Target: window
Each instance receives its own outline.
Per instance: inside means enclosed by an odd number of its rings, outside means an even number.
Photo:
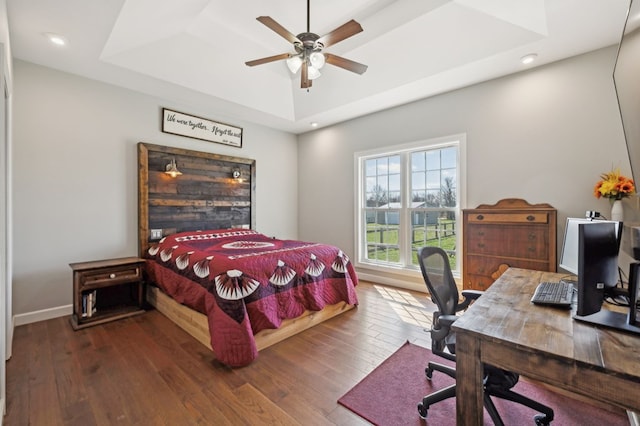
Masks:
[[[464,135],[453,137],[417,143],[390,150],[378,150],[374,152],[356,153],[358,175],[357,220],[357,253],[358,263],[367,267],[418,270],[417,251],[424,246],[440,246],[449,253],[453,272],[459,274],[460,244],[459,219],[464,190],[461,186],[464,161]]]

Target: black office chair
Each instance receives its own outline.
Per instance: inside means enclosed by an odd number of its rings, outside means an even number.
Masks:
[[[463,301],[459,303],[459,294],[449,264],[449,257],[445,251],[438,247],[424,247],[418,251],[418,259],[423,276],[432,300],[437,305],[438,309],[433,315],[433,323],[430,331],[433,353],[446,359],[455,361],[455,334],[451,332],[451,326],[457,318],[456,314],[466,309],[471,303],[481,295],[482,291],[466,290],[462,291]],[[525,405],[541,413],[535,416],[534,420],[536,425],[549,425],[555,416],[552,409],[510,390],[518,383],[519,376],[515,373],[485,365],[484,370],[484,406],[496,426],[504,425],[491,398],[493,396]],[[429,407],[433,404],[456,395],[456,385],[454,384],[424,397],[418,405],[418,412],[421,418],[426,419]],[[434,362],[429,362],[425,370],[426,377],[431,380],[434,371],[439,371],[455,379],[456,375],[455,368]]]

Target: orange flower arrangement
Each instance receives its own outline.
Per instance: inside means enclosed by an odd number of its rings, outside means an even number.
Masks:
[[[594,188],[594,196],[597,198],[605,197],[614,200],[620,200],[634,194],[635,192],[635,185],[633,180],[620,174],[619,168],[607,173],[601,175],[601,180],[597,182]]]

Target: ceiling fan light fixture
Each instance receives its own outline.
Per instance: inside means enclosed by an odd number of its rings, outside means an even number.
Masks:
[[[309,58],[310,63],[315,69],[320,70],[325,64],[325,56],[321,52],[317,51],[311,54]]]
[[[309,65],[308,68],[308,78],[309,80],[313,80],[321,76],[321,74],[319,70],[312,65]]]
[[[302,60],[299,55],[289,57],[286,61],[287,65],[290,71],[294,74],[299,70],[302,64]]]
[[[321,76],[320,70],[326,63],[361,75],[367,70],[367,66],[351,60],[329,53],[323,53],[324,49],[355,35],[363,31],[362,27],[359,23],[352,19],[322,36],[312,33],[310,29],[310,0],[307,0],[307,26],[306,31],[295,35],[269,16],[260,16],[255,19],[292,44],[294,52],[290,53],[283,53],[245,62],[246,65],[251,67],[276,61],[285,60],[290,72],[295,74],[301,69],[300,87],[308,91],[311,86],[311,81]]]

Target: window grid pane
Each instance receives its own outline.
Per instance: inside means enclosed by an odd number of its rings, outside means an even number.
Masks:
[[[455,212],[450,210],[440,209],[427,210],[423,209],[411,209],[412,227],[411,231],[412,265],[419,267],[417,259],[417,253],[420,248],[427,246],[431,246],[440,247],[448,253],[452,270],[457,270],[456,242],[457,236],[457,224],[455,218]]]
[[[398,244],[399,220],[400,211],[396,210],[367,209],[365,212],[366,222],[366,259],[388,263],[393,263],[398,264],[400,259],[400,248]]]
[[[381,208],[390,208],[389,202],[401,202],[400,196],[401,192],[400,171],[401,173],[400,160],[400,155],[392,155],[366,160],[365,164],[366,184],[364,193],[365,195],[365,206],[368,208],[374,207]]]

